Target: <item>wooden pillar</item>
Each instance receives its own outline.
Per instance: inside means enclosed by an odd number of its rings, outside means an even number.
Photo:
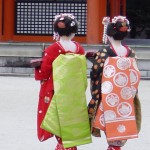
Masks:
[[[126,0],[122,0],[123,10],[124,11],[122,11],[124,16],[126,16]]]
[[[3,12],[3,6],[2,8],[3,4],[3,0],[0,0],[0,42],[2,39],[2,29],[3,25],[1,24],[3,24],[2,20]]]
[[[102,43],[103,32],[104,30],[104,25],[102,23],[103,17],[106,17],[107,15],[107,0],[100,0],[100,11],[99,9],[100,17],[100,27],[99,25],[100,29],[100,33],[99,31],[100,35],[100,43]]]
[[[110,13],[111,15],[110,16],[112,19],[115,15],[116,16],[120,15],[120,0],[110,0],[110,10],[111,8]]]
[[[87,40],[87,44],[97,44],[101,43],[103,29],[102,20],[103,17],[106,16],[106,7],[107,3],[105,2],[108,0],[87,0]]]
[[[4,18],[3,29],[4,27],[3,35],[4,35],[3,37],[4,41],[8,41],[12,40],[14,33],[14,16],[15,4],[15,0],[6,0],[2,1],[4,2],[4,11],[2,12],[4,12],[3,16],[4,14]]]

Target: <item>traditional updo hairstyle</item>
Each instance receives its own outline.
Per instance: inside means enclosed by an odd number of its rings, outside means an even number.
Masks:
[[[78,26],[79,24],[76,19],[72,14],[68,14],[67,13],[58,15],[55,16],[54,29],[54,35],[57,40],[57,37],[55,36],[69,36],[73,33],[77,33],[78,29]]]
[[[109,20],[106,16],[105,18],[105,22],[103,20],[103,23],[105,27],[105,32],[106,32],[105,34],[114,38],[114,40],[123,40],[127,35],[129,31],[130,33],[130,29],[129,22],[126,18],[127,17],[121,16],[117,16],[116,18],[115,16],[112,20],[112,22],[108,21],[111,19],[109,17]],[[107,24],[104,23],[106,23],[107,21]]]

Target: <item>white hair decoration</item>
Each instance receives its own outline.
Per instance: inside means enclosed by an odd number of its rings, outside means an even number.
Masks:
[[[120,32],[121,31],[125,32],[124,31],[130,32],[131,29],[125,25],[128,24],[129,26],[129,20],[124,16],[115,16],[112,20],[112,22],[110,23],[112,23],[116,24],[118,21],[122,22],[122,25],[125,24],[124,26],[120,28]],[[106,30],[107,32],[107,27],[110,22],[110,17],[104,17],[102,23],[104,25],[103,38],[102,40],[104,44],[107,44],[107,37]]]
[[[121,21],[121,22],[129,25],[130,23],[128,19],[124,16],[116,16],[112,19],[112,23],[114,23],[115,25],[116,22]],[[119,31],[125,31],[130,32],[132,30],[129,28],[125,27],[121,27],[121,30]]]
[[[66,16],[72,19],[73,20],[75,19],[75,16],[73,14],[67,13],[61,13],[63,14],[56,15],[54,19],[55,22],[59,17],[59,20],[64,20],[64,19]],[[53,40],[54,40],[58,41],[60,37],[59,34],[54,32],[53,36]],[[71,27],[75,26],[75,22],[76,21],[72,21],[70,25]],[[61,25],[61,28],[63,28],[65,27]]]
[[[112,19],[112,23],[114,23],[114,25],[117,21],[121,20],[119,21],[126,22],[128,24],[129,24],[129,20],[124,16],[116,16]]]
[[[61,19],[59,20],[64,20],[64,16],[65,18],[66,16],[74,20],[75,18],[76,17],[72,14],[68,13],[62,13],[64,14],[56,15],[54,21],[55,21],[59,18]]]
[[[60,37],[57,31],[57,34],[55,31],[53,35],[53,40],[54,40],[58,41]]]
[[[107,34],[106,36],[107,27],[110,22],[110,17],[104,17],[102,21],[103,26],[104,24],[103,36],[102,40],[104,44],[107,44]]]
[[[71,27],[75,26],[75,22],[73,20],[70,25]]]

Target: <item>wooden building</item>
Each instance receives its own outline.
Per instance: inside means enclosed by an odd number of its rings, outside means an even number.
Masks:
[[[0,0],[0,42],[10,42],[8,41],[15,42],[53,42],[53,20],[55,15],[66,12],[69,13],[73,13],[77,18],[80,23],[80,28],[75,38],[79,42],[89,44],[97,44],[101,43],[103,30],[102,19],[104,16],[108,16],[112,17],[116,15],[126,15],[126,0]]]

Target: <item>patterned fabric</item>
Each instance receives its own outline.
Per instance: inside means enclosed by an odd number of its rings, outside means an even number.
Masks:
[[[109,46],[101,50],[99,50],[96,54],[95,59],[93,63],[93,65],[91,69],[90,75],[91,81],[91,92],[92,98],[88,106],[89,120],[90,118],[91,127],[91,131],[94,137],[95,136],[100,136],[100,130],[93,127],[93,121],[95,118],[95,117],[97,110],[98,107],[101,102],[101,84],[102,74],[104,63],[107,57],[113,57],[117,56],[115,52],[113,50],[111,46]],[[134,51],[132,49],[128,48],[128,52],[129,50],[127,57],[134,57],[136,58]],[[140,113],[140,109],[137,114],[135,115],[139,115]],[[138,103],[138,104],[140,108],[140,103]]]
[[[91,143],[92,142],[91,138],[89,122],[86,101],[86,97],[85,92],[87,87],[86,66],[86,59],[84,55],[72,54],[65,54],[67,55],[60,54],[57,58],[53,63],[53,68],[54,90],[54,95],[51,102],[44,119],[41,125],[41,128],[45,129],[45,130],[54,134],[62,138],[64,148],[65,147],[66,148],[79,145]]]
[[[108,57],[105,62],[103,71],[102,80],[101,90],[102,96],[102,102],[101,102],[97,111],[94,123],[94,127],[105,131],[106,135],[108,141],[121,140],[132,138],[136,138],[138,135],[135,118],[135,114],[133,100],[137,91],[139,83],[140,78],[140,74],[136,64],[136,62],[134,58],[120,57]]]
[[[98,51],[96,55],[95,60],[93,64],[92,71],[90,72],[91,84],[91,90],[92,98],[88,106],[89,120],[90,118],[92,133],[94,132],[97,134],[94,136],[100,136],[99,131],[98,133],[97,129],[93,128],[93,120],[95,116],[97,109],[98,105],[100,104],[101,96],[100,91],[101,93],[101,82],[102,74],[102,70],[104,63],[105,60],[108,56],[107,50],[105,49],[101,50],[103,51]]]
[[[44,130],[40,127],[43,120],[47,111],[49,105],[53,96],[54,92],[53,80],[52,71],[52,64],[55,59],[61,54],[71,53],[69,52],[71,51],[65,51],[59,42],[55,42],[46,48],[44,52],[43,59],[41,66],[35,68],[35,80],[40,80],[41,85],[40,87],[39,98],[37,114],[37,134],[38,138],[41,142],[46,140],[53,136],[53,134]],[[84,50],[79,43],[75,42],[74,42],[76,45],[76,54],[80,54],[82,55],[84,54]],[[44,98],[47,97],[47,99]]]
[[[49,106],[51,100],[53,96],[54,91],[53,93],[53,91],[50,92],[49,101],[45,101],[45,99],[41,96],[40,96],[38,104],[37,120],[37,132],[38,138],[41,142],[50,138],[51,137],[53,137],[53,134],[44,130],[40,127],[44,117],[46,113]],[[42,81],[44,82],[41,82],[41,89],[44,90],[46,85],[46,82]]]

